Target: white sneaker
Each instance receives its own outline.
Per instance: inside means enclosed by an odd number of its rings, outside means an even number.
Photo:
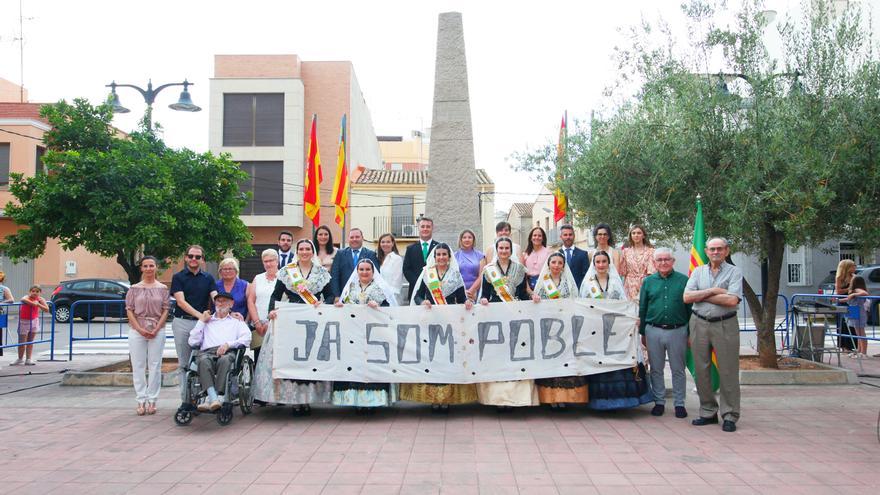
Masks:
[[[17,360],[11,363],[10,362],[10,366],[17,366],[25,364],[23,359],[17,359]]]
[[[28,366],[32,366],[36,365],[36,362],[33,360],[30,359],[26,360],[24,364]]]

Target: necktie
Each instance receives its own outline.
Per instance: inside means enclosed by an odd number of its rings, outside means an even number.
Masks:
[[[425,261],[427,260],[428,252],[428,243],[424,241],[422,243],[422,247],[423,261]]]
[[[282,267],[285,266],[286,267],[288,254],[282,253],[280,256],[280,263]]]
[[[354,249],[356,250],[352,250],[353,258],[353,262],[355,266],[357,265],[359,258],[359,249]]]
[[[570,264],[571,260],[571,248],[566,248],[566,264]]]

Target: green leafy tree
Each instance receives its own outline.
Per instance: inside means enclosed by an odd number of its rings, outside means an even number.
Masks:
[[[25,178],[20,174],[12,174],[9,189],[15,199],[5,206],[6,214],[24,228],[6,238],[0,249],[13,258],[38,257],[44,252],[47,239],[56,237],[63,248],[71,250],[81,246],[90,252],[115,259],[133,284],[141,278],[135,261],[142,255],[151,254],[164,261],[179,257],[187,245],[195,243],[204,246],[208,259],[216,259],[229,248],[239,255],[251,254],[250,233],[239,217],[248,197],[239,190],[239,182],[248,176],[228,157],[169,148],[149,130],[123,136],[111,126],[112,113],[108,105],[94,107],[85,100],[77,99],[71,104],[63,101],[42,107],[41,113],[53,127],[44,137],[48,151],[42,158],[48,172]]]
[[[880,69],[869,27],[855,10],[837,14],[823,1],[805,2],[803,16],[778,22],[784,49],[781,61],[770,56],[763,40],[767,24],[760,0],[744,2],[729,27],[720,27],[719,16],[723,2],[694,1],[684,6],[689,36],[682,47],[666,28],[656,29],[647,23],[631,31],[631,47],[618,50],[622,78],[607,94],[618,102],[603,116],[592,118],[587,127],[570,135],[567,152],[572,157],[561,184],[582,223],[607,222],[621,230],[633,223],[644,223],[656,238],[691,243],[695,195],[702,194],[707,235],[729,238],[733,250],[753,255],[767,261],[767,291],[746,284],[743,291],[758,330],[758,349],[762,365],[776,368],[775,320],[785,246],[817,245],[829,239],[847,238],[866,251],[880,245],[880,230],[876,221],[880,190]],[[556,155],[552,145],[540,151],[518,155],[520,168],[547,173]],[[631,95],[620,97],[631,86],[639,88]]]

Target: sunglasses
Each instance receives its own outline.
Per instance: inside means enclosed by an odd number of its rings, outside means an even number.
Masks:
[[[200,260],[204,257],[201,255],[187,254],[186,257],[190,259]]]

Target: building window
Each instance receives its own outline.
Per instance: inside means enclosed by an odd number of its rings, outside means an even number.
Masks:
[[[854,261],[858,265],[863,265],[864,261],[863,256],[859,255],[858,249],[855,243],[849,242],[839,242],[839,260],[841,261],[847,259]]]
[[[41,146],[36,146],[35,161],[35,174],[40,173],[46,173],[47,169],[45,165],[42,160],[42,159],[46,152],[46,148]]]
[[[418,230],[413,213],[414,203],[414,196],[391,196],[392,209],[391,210],[391,232],[397,237],[418,237]]]
[[[788,283],[789,286],[808,286],[812,285],[812,266],[811,249],[804,246],[794,249],[790,246],[786,246],[787,271]]]
[[[10,143],[0,143],[0,186],[8,186],[9,181],[10,163]]]
[[[224,94],[223,137],[223,146],[284,146],[284,93],[261,93],[259,94]]]
[[[245,192],[252,192],[252,197],[242,210],[242,215],[283,215],[283,161],[250,161],[248,162],[240,162],[240,168],[250,176],[240,184],[240,191]]]

